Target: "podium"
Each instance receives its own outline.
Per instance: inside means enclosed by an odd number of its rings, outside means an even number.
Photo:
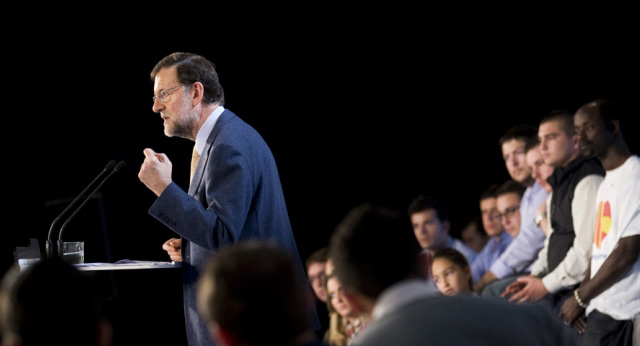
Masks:
[[[114,335],[113,346],[143,345],[187,345],[184,311],[182,284],[182,274],[181,263],[124,260],[113,263],[89,263],[73,265],[81,271],[92,277],[97,285],[106,310],[106,316],[113,325]]]

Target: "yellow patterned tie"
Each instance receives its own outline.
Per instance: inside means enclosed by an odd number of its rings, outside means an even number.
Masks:
[[[192,156],[191,167],[190,178],[190,182],[193,178],[193,176],[197,166],[200,156],[196,150],[194,145]]]

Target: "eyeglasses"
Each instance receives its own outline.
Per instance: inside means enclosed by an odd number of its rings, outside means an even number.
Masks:
[[[520,206],[518,205],[516,206],[514,206],[507,208],[503,214],[498,213],[496,216],[496,218],[501,220],[505,217],[510,218],[517,212],[519,211]]]
[[[323,286],[326,281],[326,276],[324,272],[322,272],[315,276],[310,276],[308,277],[309,281],[309,283],[313,285],[313,284],[316,280],[320,280],[320,282]]]
[[[490,211],[486,210],[482,211],[481,212],[483,216],[487,216],[489,219],[493,220],[497,220],[499,221],[501,217],[500,213],[497,210],[493,209]]]
[[[168,102],[170,99],[170,95],[172,94],[173,90],[175,90],[180,87],[182,86],[180,85],[179,85],[172,88],[165,90],[160,91],[158,96],[158,94],[157,94],[153,96],[153,102],[155,103],[158,98],[162,103]]]

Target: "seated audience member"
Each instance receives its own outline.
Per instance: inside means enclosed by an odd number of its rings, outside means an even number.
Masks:
[[[405,219],[399,213],[370,205],[362,205],[351,210],[337,227],[330,240],[329,255],[335,266],[334,273],[343,286],[342,297],[372,316],[363,331],[353,340],[352,345],[383,345],[387,346],[422,345],[577,345],[559,319],[551,316],[549,311],[541,306],[521,306],[494,299],[481,299],[461,296],[445,297],[431,293],[422,280],[423,269],[418,258],[418,245]]]
[[[534,224],[537,209],[547,197],[547,192],[531,178],[531,172],[526,164],[525,155],[525,147],[537,139],[537,128],[527,125],[518,125],[508,130],[500,139],[500,147],[507,170],[512,179],[526,187],[520,205],[521,224],[519,230],[519,235],[493,264],[490,269],[476,282],[474,288],[478,292],[482,291],[482,295],[501,296],[497,292],[502,292],[507,285],[513,281],[516,277],[530,272],[531,265],[536,259],[540,250],[544,246],[545,236],[541,229]],[[492,288],[485,291],[484,288],[491,284]]]
[[[310,255],[306,262],[307,276],[317,299],[323,302],[327,302],[327,295],[325,290],[326,276],[325,272],[327,260],[328,248],[321,248]]]
[[[525,188],[520,184],[513,180],[508,180],[496,189],[496,206],[498,210],[498,217],[505,232],[512,238],[511,243],[520,235],[520,230],[522,225],[521,206],[523,195]],[[499,296],[504,288],[503,284],[507,286],[510,281],[504,280],[495,282],[481,292],[486,296]],[[478,292],[484,288],[482,278],[476,280],[474,289]],[[502,253],[498,257],[494,259],[494,263],[501,259]],[[502,249],[504,254],[512,244],[508,244],[506,249]],[[500,289],[500,291],[492,292],[496,289]]]
[[[500,221],[499,212],[497,208],[497,199],[496,192],[500,186],[493,184],[481,194],[479,203],[482,217],[482,222],[487,235],[490,239],[480,253],[479,253],[471,264],[472,282],[476,282],[483,275],[488,271],[491,266],[507,248],[513,239],[504,229]]]
[[[218,345],[310,345],[316,340],[311,317],[312,313],[306,284],[301,278],[289,253],[278,246],[254,241],[248,241],[223,249],[209,261],[198,283],[198,307],[210,327],[211,334]]]
[[[408,208],[408,212],[415,237],[422,248],[422,257],[425,263],[423,267],[425,271],[424,277],[427,281],[427,285],[432,292],[438,292],[430,273],[431,265],[431,259],[436,251],[446,248],[453,248],[459,251],[466,257],[468,262],[471,263],[475,257],[475,253],[460,241],[449,235],[450,223],[445,209],[441,202],[434,198],[422,196],[419,196],[412,201]]]
[[[353,338],[364,326],[361,315],[362,311],[355,312],[353,305],[348,305],[349,312],[346,312],[347,309],[343,310],[344,315],[359,316],[357,317],[343,317],[336,309],[332,303],[332,297],[328,297],[327,307],[329,311],[330,321],[328,330],[326,331],[323,339],[326,344],[332,346],[341,346],[348,345]],[[325,274],[327,278],[335,278],[335,282],[339,284],[333,272],[334,267],[332,260],[328,257],[326,264]],[[340,300],[343,305],[349,304],[341,296],[336,295],[335,298]],[[328,280],[325,280],[325,291],[329,292],[328,285],[327,287]]]
[[[520,184],[512,180],[508,180],[496,190],[496,206],[498,210],[498,216],[504,229],[512,238],[516,238],[520,234],[521,220],[520,206],[525,188]]]
[[[330,337],[329,340],[330,345],[348,345],[358,334],[364,326],[364,322],[360,315],[348,301],[344,299],[342,286],[339,281],[333,274],[327,277],[327,291],[332,309],[340,316],[336,320],[339,324],[334,327],[339,330],[339,334],[345,335],[346,344],[338,343]]]
[[[437,251],[434,256],[432,266],[432,271],[435,283],[440,292],[446,296],[465,295],[473,295],[471,280],[471,268],[463,255],[456,250],[448,248]]]
[[[574,120],[581,150],[585,156],[598,158],[606,172],[605,178],[599,188],[593,209],[597,211],[596,217],[596,228],[593,240],[589,269],[582,283],[562,305],[560,315],[568,325],[573,325],[584,337],[585,345],[628,345],[640,343],[638,330],[634,330],[633,320],[640,315],[640,157],[631,153],[623,137],[620,122],[621,118],[618,106],[611,101],[599,99],[586,104],[575,113]],[[583,320],[585,309],[587,314],[586,327]]]
[[[539,140],[526,147],[526,157],[527,165],[531,168],[532,176],[536,181],[549,195],[545,201],[538,208],[534,221],[539,228],[540,226],[546,237],[549,233],[549,226],[548,218],[552,192],[551,186],[547,180],[553,173],[554,167],[545,163],[539,148]],[[545,245],[538,254],[538,258],[531,267],[531,273],[539,273],[545,270],[548,244],[548,237],[545,241]]]
[[[323,336],[328,328],[329,320],[329,313],[327,309],[326,278],[325,269],[326,271],[327,256],[328,250],[326,247],[315,251],[308,257],[305,264],[306,266],[307,276],[316,298],[315,303],[316,308],[320,322],[321,328],[318,332],[319,336]]]
[[[112,326],[102,315],[102,305],[93,281],[71,265],[56,258],[41,261],[21,272],[16,267],[5,274],[0,291],[0,324],[2,332],[2,345],[28,346],[33,345],[112,345]]]
[[[327,308],[329,312],[329,316],[330,320],[328,329],[325,333],[323,339],[326,344],[332,346],[339,346],[347,344],[347,336],[342,319],[341,315],[334,309],[328,296],[327,297]],[[325,292],[328,292],[326,277],[333,276],[333,272],[334,268],[333,264],[327,253],[327,260],[325,268]]]
[[[487,234],[482,226],[481,216],[475,216],[471,218],[471,219],[463,229],[462,229],[460,237],[464,244],[472,250],[477,254],[481,252],[484,247],[489,239]]]
[[[553,166],[547,165],[542,157],[539,146],[539,141],[532,143],[526,147],[526,161],[531,170],[532,178],[550,195],[552,191],[551,186],[547,180],[552,174],[554,169]],[[548,209],[550,201],[550,196],[539,206],[534,219],[535,224],[543,230],[545,237],[548,233]]]
[[[584,157],[580,153],[574,127],[573,114],[567,111],[552,111],[543,118],[539,127],[540,150],[545,163],[554,167],[554,172],[548,180],[552,188],[550,207],[550,230],[545,246],[538,259],[543,265],[536,265],[537,270],[530,275],[520,277],[506,288],[502,296],[516,302],[539,301],[545,298],[557,310],[564,300],[571,295],[576,285],[583,280],[588,269],[591,252],[591,245],[596,225],[595,211],[592,206],[596,203],[597,190],[603,178],[604,171],[597,159]]]

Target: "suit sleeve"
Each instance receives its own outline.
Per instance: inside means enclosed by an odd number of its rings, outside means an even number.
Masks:
[[[247,220],[252,196],[252,182],[249,165],[242,154],[232,146],[226,145],[220,145],[212,149],[204,169],[201,185],[195,193],[195,197],[188,194],[175,183],[170,184],[150,208],[149,213],[177,233],[191,242],[214,252],[223,246],[236,243]]]

